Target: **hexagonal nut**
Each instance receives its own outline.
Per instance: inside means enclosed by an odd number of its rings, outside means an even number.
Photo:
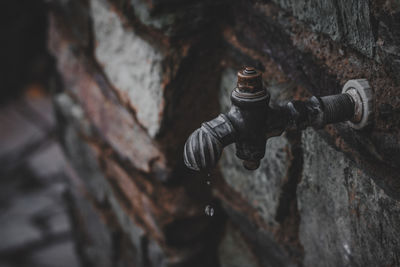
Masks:
[[[343,88],[342,93],[348,94],[353,100],[355,104],[355,109],[354,116],[348,123],[352,128],[357,129],[361,129],[366,127],[372,124],[373,120],[374,110],[374,92],[366,79],[356,79],[347,81]]]

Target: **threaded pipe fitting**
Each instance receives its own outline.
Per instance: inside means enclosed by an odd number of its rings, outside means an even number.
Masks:
[[[337,94],[339,95],[334,95],[322,97],[320,99],[323,106],[324,119],[324,123],[327,124],[341,122],[349,120],[353,118],[354,114],[354,102],[352,98],[347,94]]]

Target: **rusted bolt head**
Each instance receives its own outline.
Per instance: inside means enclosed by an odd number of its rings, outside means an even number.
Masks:
[[[248,93],[256,93],[262,91],[263,91],[261,72],[256,70],[255,68],[247,66],[238,72],[237,77],[238,75],[237,87],[241,92]]]
[[[374,104],[373,100],[374,94],[373,90],[366,79],[357,79],[355,80],[349,80],[344,86],[342,92],[348,94],[353,100],[355,104],[354,115],[352,119],[348,123],[351,127],[357,129],[361,129],[371,124],[373,119],[373,115],[374,109],[373,104]]]

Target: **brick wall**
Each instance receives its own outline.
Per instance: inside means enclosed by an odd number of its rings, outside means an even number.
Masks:
[[[63,144],[78,174],[71,181],[71,198],[81,254],[91,266],[358,266],[400,266],[400,201],[399,157],[400,121],[399,77],[400,63],[400,3],[395,0],[240,1],[122,0],[71,0],[50,3],[48,48],[55,58],[58,72],[53,81]],[[272,97],[272,105],[291,99],[302,99],[312,94],[321,96],[340,92],[342,86],[350,78],[368,78],[376,94],[374,127],[358,132],[343,124],[328,126],[319,131],[290,132],[268,141],[266,156],[257,172],[244,171],[231,146],[226,148],[218,167],[209,175],[192,173],[183,166],[182,151],[185,140],[201,122],[212,118],[229,107],[229,92],[235,87],[235,72],[243,65],[252,65],[263,71],[263,78]],[[215,209],[215,216],[206,216],[203,211],[207,204]]]

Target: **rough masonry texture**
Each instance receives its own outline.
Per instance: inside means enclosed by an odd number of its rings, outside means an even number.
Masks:
[[[126,94],[131,104],[137,112],[137,117],[141,124],[147,128],[150,135],[154,136],[157,132],[160,126],[160,121],[159,117],[163,110],[162,62],[163,57],[160,51],[156,50],[147,42],[143,40],[130,29],[124,27],[120,18],[117,13],[112,10],[110,5],[99,1],[91,1],[91,16],[93,19],[93,25],[96,44],[95,55],[105,72],[111,83],[117,88]]]
[[[71,177],[69,195],[80,252],[88,266],[224,266],[400,266],[400,216],[400,93],[400,3],[394,0],[230,1],[133,0],[69,0],[51,2],[48,17],[48,49],[54,59],[56,70],[52,81],[62,143],[75,171]],[[209,173],[194,173],[183,166],[182,153],[185,140],[200,124],[229,109],[229,98],[236,81],[236,72],[244,65],[251,65],[263,71],[263,80],[271,95],[271,105],[277,105],[289,100],[339,93],[347,79],[367,78],[376,94],[374,124],[367,129],[357,132],[344,123],[328,126],[321,130],[308,129],[303,132],[290,131],[267,141],[266,154],[259,169],[253,172],[245,170],[235,155],[234,145],[226,148],[217,167]],[[214,216],[205,216],[204,209],[208,204],[214,208]]]

